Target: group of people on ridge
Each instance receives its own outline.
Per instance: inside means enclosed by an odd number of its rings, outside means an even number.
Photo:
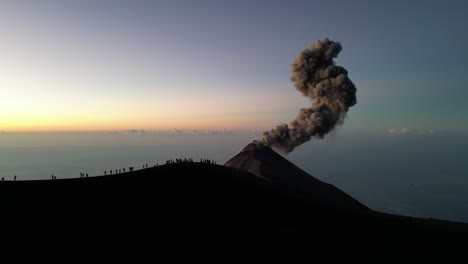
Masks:
[[[165,164],[186,163],[192,163],[194,162],[192,158],[176,158],[175,160],[171,159],[167,160]],[[122,169],[109,170],[109,174],[109,175],[116,174],[125,173],[126,169],[124,168]],[[200,159],[200,163],[215,164],[216,164],[216,161],[211,160],[207,159]],[[88,178],[88,173],[86,173],[80,172],[80,178]],[[132,172],[134,169],[134,167],[129,167],[127,172]],[[51,179],[57,179],[56,175],[51,174]],[[148,164],[142,165],[142,169],[148,168]],[[14,181],[18,180],[16,175],[14,175],[14,176]],[[104,171],[104,175],[108,175],[107,173],[108,171]],[[0,181],[4,181],[5,179],[3,176]],[[156,167],[160,165],[159,164],[157,164],[152,167]]]

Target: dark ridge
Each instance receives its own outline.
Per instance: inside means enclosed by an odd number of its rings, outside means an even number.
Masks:
[[[409,256],[421,259],[447,258],[462,255],[466,247],[468,234],[467,225],[452,222],[403,217],[343,209],[324,203],[311,201],[309,197],[295,194],[294,190],[239,169],[203,163],[177,163],[117,175],[74,179],[34,181],[0,182],[0,200],[2,204],[2,212],[0,220],[0,257],[3,263],[114,263],[118,262],[137,263],[186,263],[190,262],[213,263],[286,263],[311,262],[324,258],[330,261],[341,259],[362,261],[371,260],[400,260]]]

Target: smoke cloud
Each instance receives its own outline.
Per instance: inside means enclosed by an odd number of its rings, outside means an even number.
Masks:
[[[339,53],[342,49],[340,43],[325,39],[323,40],[318,40],[300,53],[291,66],[292,74],[290,78],[297,90],[305,96],[310,98],[312,102],[312,107],[300,109],[299,113],[295,120],[291,121],[289,125],[285,124],[279,125],[270,131],[263,132],[263,137],[259,140],[255,140],[253,144],[259,146],[269,146],[278,148],[290,153],[298,146],[308,141],[313,137],[318,138],[322,138],[331,131],[338,125],[342,123],[349,108],[356,104],[356,87],[348,77],[348,71],[341,66],[336,66],[333,60]]]

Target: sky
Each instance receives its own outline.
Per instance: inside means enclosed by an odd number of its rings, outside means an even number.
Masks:
[[[466,86],[468,81],[467,50],[468,1],[178,1],[120,0],[44,1],[0,0],[0,122],[0,131],[14,132],[47,131],[101,131],[139,129],[151,130],[168,129],[267,129],[295,118],[299,108],[310,106],[310,102],[297,91],[290,80],[290,66],[299,52],[318,39],[329,38],[342,44],[343,49],[336,60],[337,65],[345,67],[357,88],[357,105],[350,109],[343,129],[357,131],[387,131],[391,134],[400,134],[409,131],[468,131],[468,105],[464,99],[468,97]]]

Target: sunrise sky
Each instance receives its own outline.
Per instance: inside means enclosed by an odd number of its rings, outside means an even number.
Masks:
[[[468,131],[468,95],[468,44],[468,5],[466,1],[135,1],[106,0],[59,1],[0,1],[0,131],[97,131],[137,129],[265,129],[292,120],[300,108],[310,104],[290,83],[290,66],[297,54],[317,39],[329,38],[340,42],[344,48],[335,62],[349,70],[349,78],[356,84],[358,103],[350,111],[344,127],[354,130],[370,130],[409,129],[425,131],[444,130]]]

